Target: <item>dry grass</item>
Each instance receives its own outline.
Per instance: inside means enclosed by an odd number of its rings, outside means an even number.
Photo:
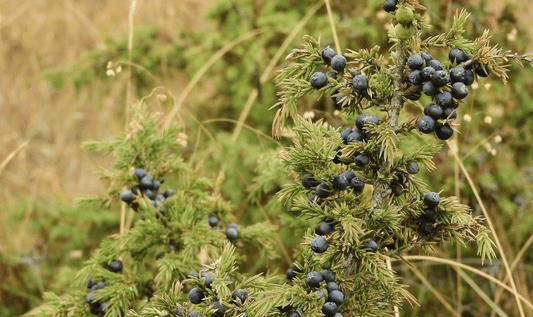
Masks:
[[[104,38],[120,36],[127,31],[130,0],[94,1],[45,1],[1,1],[0,40],[0,110],[0,158],[4,158],[23,142],[31,141],[23,153],[13,160],[3,175],[1,198],[11,200],[13,196],[25,196],[29,194],[51,202],[69,202],[80,194],[100,192],[100,184],[94,181],[95,159],[80,150],[81,142],[92,138],[102,140],[120,132],[124,121],[121,108],[125,104],[123,93],[126,80],[118,77],[105,85],[95,85],[91,91],[82,89],[78,95],[74,95],[68,86],[60,90],[53,89],[42,77],[43,69],[64,66],[86,52],[103,47]],[[211,1],[181,1],[159,0],[147,1],[139,0],[135,16],[135,24],[159,24],[167,36],[172,37],[178,28],[205,28],[207,23],[195,17],[201,16]]]

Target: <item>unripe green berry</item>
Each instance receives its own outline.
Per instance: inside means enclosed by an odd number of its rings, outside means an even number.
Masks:
[[[400,7],[396,12],[396,18],[397,22],[405,26],[411,24],[414,17],[414,13],[412,9],[405,7]]]
[[[406,27],[401,24],[397,24],[395,27],[395,32],[399,39],[402,40],[408,40],[413,36],[414,36],[416,31],[414,27]]]

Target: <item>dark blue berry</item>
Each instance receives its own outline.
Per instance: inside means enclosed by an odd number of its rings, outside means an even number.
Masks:
[[[199,317],[199,311],[195,311],[197,310],[189,312],[188,317]]]
[[[241,304],[245,304],[244,303],[248,297],[248,296],[245,290],[241,289],[237,289],[232,293],[232,297],[233,303],[237,304],[240,302]]]
[[[348,183],[345,177],[341,174],[338,174],[334,179],[332,183],[334,189],[341,190],[345,190],[348,185]]]
[[[323,277],[322,276],[319,272],[315,271],[311,271],[307,276],[307,277],[306,281],[309,286],[314,288],[319,287],[321,282],[323,281]]]
[[[86,297],[86,302],[90,304],[93,302],[94,292],[90,292]]]
[[[160,188],[161,184],[162,183],[158,180],[154,180],[152,183],[152,188],[155,192],[156,191]]]
[[[223,304],[218,301],[214,301],[212,307],[214,310],[214,312],[212,316],[220,317],[224,316],[227,309]]]
[[[435,132],[437,136],[440,140],[448,140],[453,134],[453,130],[449,125],[445,124],[441,124],[436,127]]]
[[[335,272],[333,272],[330,270],[325,269],[325,270],[322,271],[321,274],[326,282],[335,282]]]
[[[323,50],[321,56],[322,54],[322,59],[329,65],[331,62],[332,58],[336,55],[334,50],[328,47]]]
[[[425,115],[420,118],[418,122],[418,126],[419,130],[423,133],[428,134],[434,131],[437,125],[435,119],[428,115]]]
[[[427,63],[433,59],[433,57],[429,54],[426,52],[421,52],[421,56],[424,60],[426,63],[427,66]]]
[[[93,282],[92,277],[89,277],[86,283],[87,287],[87,288],[91,289],[93,285]]]
[[[427,222],[435,223],[438,217],[438,212],[433,208],[426,208],[425,207],[424,212],[422,215],[422,219]]]
[[[343,175],[346,179],[348,183],[356,176],[354,172],[350,170],[348,170],[344,171],[341,175]]]
[[[210,214],[208,217],[208,222],[211,227],[215,227],[218,223],[219,221],[218,217],[214,216]]]
[[[287,313],[287,317],[300,317],[300,314],[299,313],[295,311],[292,311]]]
[[[228,228],[232,228],[237,229],[238,227],[239,226],[235,223],[231,223],[233,224],[228,225]]]
[[[340,290],[339,285],[333,281],[331,282],[327,282],[326,285],[326,289],[328,293],[329,293],[335,290]]]
[[[415,70],[411,71],[408,77],[409,82],[415,85],[419,85],[423,83],[422,75],[422,71],[420,70]]]
[[[120,194],[120,199],[128,204],[132,202],[134,197],[133,196],[133,192],[129,190],[128,190],[121,193]]]
[[[356,119],[356,125],[359,130],[362,130],[364,126],[364,119],[371,116],[371,115],[367,113],[363,113],[359,115],[358,115]]]
[[[322,307],[322,314],[323,312],[326,317],[334,317],[337,311],[337,305],[333,302],[326,302]]]
[[[428,81],[424,83],[422,87],[422,91],[428,96],[434,96],[437,92],[437,88],[432,81]]]
[[[315,292],[318,296],[318,300],[316,301],[320,301],[323,297],[325,300],[326,296],[325,293],[321,291],[315,291]]]
[[[109,269],[113,272],[117,273],[122,271],[123,265],[121,261],[113,260],[109,265]]]
[[[332,79],[337,79],[337,74],[339,74],[335,71],[329,71],[325,74],[329,77],[334,78]],[[337,90],[333,95],[337,94],[338,92]]]
[[[152,190],[148,189],[144,189],[143,191],[142,189],[142,194],[147,196],[147,197],[152,200],[156,197],[155,196]]]
[[[328,245],[325,239],[321,236],[317,237],[315,237],[311,242],[311,249],[316,253],[323,253],[328,249]]]
[[[327,235],[333,232],[334,231],[332,226],[329,224],[325,222],[323,222],[315,228],[315,233],[319,235]]]
[[[152,188],[152,180],[151,175],[147,174],[140,180],[139,187],[142,189],[148,189]]]
[[[355,192],[362,192],[364,188],[365,184],[363,178],[359,177],[354,177],[350,182],[350,186],[354,191]]]
[[[136,185],[131,188],[131,192],[136,195],[139,195],[141,192],[140,188],[138,188],[140,187]]]
[[[423,80],[423,81],[427,81],[431,80],[432,77],[436,70],[432,67],[426,66],[428,67],[424,67],[421,72],[421,76]]]
[[[145,176],[145,171],[141,168],[139,168],[135,170],[133,174],[135,176],[140,180]]]
[[[158,193],[155,197],[155,200],[158,201],[162,202],[166,199],[165,198],[163,195],[159,194]]]
[[[173,195],[174,194],[174,190],[172,189],[168,189],[163,193],[165,194],[163,194],[165,198],[167,198]]]
[[[345,144],[353,144],[359,141],[363,141],[364,137],[362,133],[358,130],[356,130],[351,133],[350,133],[347,138],[347,143]]]
[[[348,136],[352,133],[352,129],[351,128],[347,128],[343,130],[342,130],[340,134],[341,138],[343,139],[343,143],[346,144],[348,144],[348,139],[347,141]]]
[[[423,66],[424,60],[420,55],[416,54],[415,54],[411,56],[410,56],[407,61],[407,65],[408,65],[410,69],[414,70],[418,70],[422,68]]]
[[[319,198],[318,197],[316,194],[314,194],[309,198],[309,202],[312,203],[318,203]]]
[[[183,314],[182,309],[178,309],[174,312],[174,316],[179,316],[183,317]]]
[[[468,94],[468,88],[464,83],[460,82],[457,82],[453,84],[451,94],[457,99],[461,99],[465,98]]]
[[[444,108],[443,111],[442,119],[456,119],[457,117],[457,113],[456,111],[454,112],[455,109],[452,107],[446,107],[448,108]]]
[[[364,243],[364,248],[367,249],[367,252],[377,252],[378,248],[378,246],[376,242],[372,240],[368,241],[369,242]]]
[[[417,174],[419,172],[420,168],[417,162],[409,162],[407,166],[407,170],[409,174]]]
[[[211,275],[204,272],[203,274],[202,272],[202,276],[201,281],[202,279],[202,284],[209,288],[210,288],[213,282],[213,277]]]
[[[362,122],[363,128],[359,130],[364,131],[364,128],[367,124],[372,123],[376,125],[379,125],[379,120],[376,116],[372,115],[369,116],[365,116],[362,120]]]
[[[296,276],[296,275],[293,269],[289,268],[286,273],[286,275],[289,280],[293,280]]]
[[[450,91],[445,90],[442,92],[440,92],[436,94],[436,101],[437,105],[441,106],[442,108],[449,107],[453,104],[453,97]]]
[[[365,90],[368,88],[368,80],[366,76],[362,75],[357,75],[352,79],[352,83],[354,87],[354,88],[360,91]]]
[[[432,67],[436,71],[443,70],[443,68],[441,64],[438,60],[434,59],[430,60],[432,61],[427,62],[427,66]]]
[[[156,260],[158,260],[164,257],[165,253],[164,251],[159,253],[156,255]]]
[[[368,156],[362,154],[358,154],[360,155],[357,155],[356,160],[355,162],[357,166],[362,167],[364,167],[368,165],[370,160]]]
[[[487,77],[490,75],[491,71],[491,70],[488,66],[484,65],[484,66],[481,65],[475,68],[475,70],[476,74],[481,77]]]
[[[323,184],[319,184],[316,189],[316,192],[315,192],[318,197],[324,199],[330,196],[330,189],[327,185]]]
[[[324,73],[320,72],[316,72],[311,76],[311,80],[310,81],[313,88],[318,89],[322,88],[323,87],[327,84],[327,77]]]
[[[390,13],[396,11],[397,0],[388,0],[384,2],[383,7],[383,8],[385,11]]]
[[[463,67],[459,67],[459,66],[450,70],[450,78],[452,82],[461,82],[465,83],[466,79],[466,71]]]
[[[466,53],[462,50],[460,49],[454,48],[450,50],[449,55],[449,59],[452,63],[459,64],[464,62],[467,61],[467,57]]]
[[[475,79],[474,72],[470,69],[465,69],[465,79],[464,84],[468,86],[472,84],[473,83]]]
[[[435,72],[432,78],[432,80],[433,84],[437,87],[442,87],[446,85],[449,81],[449,76],[447,72],[443,70],[439,70]]]
[[[426,106],[427,110],[427,115],[431,116],[433,119],[437,120],[441,118],[443,114],[443,110],[441,106],[434,104],[430,104]]]
[[[420,230],[422,233],[427,235],[428,234],[434,233],[436,231],[434,227],[433,228],[433,223],[429,222],[421,222],[420,225]]]
[[[314,178],[312,174],[306,174],[302,179],[302,185],[306,188],[310,188],[318,185]]]
[[[98,282],[100,283],[93,284],[93,286],[91,288],[92,291],[94,291],[104,288],[106,284],[103,282]]]
[[[328,292],[328,302],[333,302],[338,306],[342,305],[342,304],[344,300],[344,293],[343,293],[339,290],[333,290],[332,292]]]
[[[438,193],[434,192],[430,192],[425,194],[424,194],[423,198],[424,202],[425,205],[429,207],[436,207],[440,202],[440,197]]]
[[[335,71],[342,72],[346,66],[347,62],[346,58],[344,56],[340,55],[335,55],[331,60],[331,66]]]
[[[236,229],[234,228],[227,228],[226,233],[227,238],[230,240],[234,240],[238,237],[238,233]]]

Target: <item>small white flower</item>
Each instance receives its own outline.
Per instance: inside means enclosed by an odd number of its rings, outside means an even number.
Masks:
[[[464,121],[467,122],[471,122],[471,116],[469,114],[465,114],[463,118]]]
[[[496,135],[494,138],[494,142],[497,143],[497,144],[502,142],[502,137],[500,135]]]
[[[491,124],[492,122],[492,117],[488,116],[487,115],[484,119],[484,122],[487,124]]]

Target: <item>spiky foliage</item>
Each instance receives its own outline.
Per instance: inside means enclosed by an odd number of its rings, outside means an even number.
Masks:
[[[87,283],[90,276],[95,283],[104,282],[106,287],[94,291],[92,302],[107,303],[105,316],[121,316],[130,309],[141,307],[146,316],[152,316],[151,312],[156,311],[160,304],[159,297],[145,304],[139,301],[145,298],[151,298],[154,294],[162,296],[166,303],[169,295],[176,293],[179,282],[185,280],[189,272],[201,270],[203,264],[219,261],[218,272],[223,281],[214,280],[213,289],[226,296],[228,291],[224,278],[234,271],[233,266],[246,258],[247,254],[229,245],[225,232],[227,226],[235,220],[231,213],[231,205],[221,197],[216,188],[218,183],[202,175],[201,165],[193,167],[183,162],[178,153],[180,149],[176,137],[181,128],[175,124],[163,131],[158,128],[158,117],[147,113],[143,104],[133,107],[134,117],[130,134],[118,137],[111,143],[89,142],[85,145],[86,149],[114,154],[116,158],[113,170],[103,170],[98,174],[110,184],[106,198],[81,199],[81,203],[92,202],[105,207],[112,206],[111,202],[119,199],[119,192],[138,183],[132,173],[135,169],[142,168],[159,180],[165,176],[176,177],[178,186],[173,188],[175,194],[153,206],[147,196],[137,195],[134,201],[143,217],[137,216],[132,228],[122,234],[115,234],[104,240],[75,278],[74,284],[81,290],[59,297],[52,294],[45,295],[48,303],[31,314],[35,316],[88,316],[92,305],[85,301],[88,294]],[[252,245],[259,250],[258,255],[266,259],[273,259],[277,256],[273,249],[272,233],[277,227],[266,223],[240,227],[236,242],[242,251]],[[123,262],[123,270],[117,273],[110,270],[110,263],[115,260]],[[212,228],[208,223],[209,214],[218,217],[220,228]],[[156,255],[164,250],[164,257],[156,259]],[[242,279],[241,275],[232,275],[232,279]],[[250,278],[252,285],[257,278]]]

